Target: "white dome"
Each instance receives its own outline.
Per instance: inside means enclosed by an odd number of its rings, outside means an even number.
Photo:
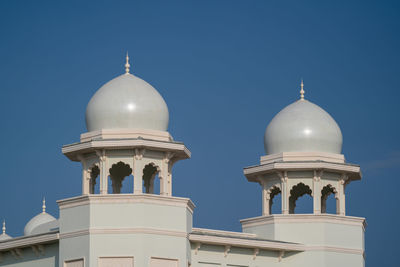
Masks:
[[[52,227],[53,228],[58,226],[58,221],[51,215],[45,212],[42,212],[31,219],[26,225],[24,229],[24,235],[29,235],[43,233],[50,231]]]
[[[104,129],[144,129],[166,131],[168,127],[169,117],[168,107],[160,94],[149,84],[145,81],[131,74],[127,73],[113,79],[101,87],[93,96],[87,106],[86,113],[86,124],[88,132]]]
[[[324,152],[340,154],[342,149],[342,134],[340,129],[336,122],[328,113],[318,106],[304,99],[301,99],[282,109],[272,120],[265,131],[264,142],[265,150],[267,154],[272,154],[284,152]]]
[[[8,234],[4,233],[0,235],[0,242],[3,241],[11,239],[12,237],[11,238]]]

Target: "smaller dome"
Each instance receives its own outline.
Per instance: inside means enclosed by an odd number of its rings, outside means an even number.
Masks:
[[[3,241],[7,240],[12,239],[12,237],[5,233],[4,233],[0,235],[0,242]]]
[[[51,227],[47,229],[43,229],[43,227],[41,227],[57,221],[53,216],[45,212],[37,215],[30,220],[26,225],[24,229],[24,235],[29,235],[43,233],[50,231]]]
[[[324,110],[320,107],[304,99],[304,92],[303,90],[301,99],[287,106],[276,115],[269,124],[266,129],[264,137],[264,143],[266,154],[273,154],[285,152],[323,152],[340,154],[342,149],[342,133],[336,121]]]
[[[39,214],[32,218],[25,226],[24,231],[24,235],[30,235],[44,233],[49,231],[54,228],[58,227],[58,221],[51,215],[47,213],[46,214],[46,209],[45,200],[43,200],[42,213]]]
[[[2,230],[3,231],[1,235],[0,236],[0,242],[5,241],[13,238],[7,234],[6,233],[5,221],[3,221],[3,225]]]

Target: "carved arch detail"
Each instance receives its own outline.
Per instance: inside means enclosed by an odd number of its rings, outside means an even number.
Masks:
[[[153,194],[154,192],[154,181],[157,174],[158,174],[160,180],[164,177],[161,177],[161,169],[158,165],[153,162],[149,162],[151,163],[146,164],[143,169],[143,174],[142,178],[144,187],[145,187],[145,192],[143,193],[148,193]]]
[[[121,192],[122,185],[123,179],[124,181],[125,177],[130,176],[132,173],[132,169],[129,164],[120,161],[112,165],[109,170],[109,174],[111,179],[112,185],[113,193],[117,193],[117,194]]]
[[[328,184],[322,188],[321,193],[321,213],[326,213],[327,204],[327,200],[329,196],[329,195],[334,194],[334,196],[336,200],[336,209],[338,212],[339,202],[339,198],[337,190],[333,185],[329,184]]]
[[[310,186],[304,184],[304,183],[301,182],[295,185],[294,185],[290,191],[289,204],[289,212],[290,214],[294,214],[297,199],[306,194],[312,196],[312,191],[310,187]]]
[[[95,163],[91,165],[88,170],[89,188],[89,192],[90,194],[94,194],[95,192],[95,186],[97,182],[97,178],[99,178],[100,174],[100,172],[99,163]]]
[[[269,214],[272,214],[272,209],[273,201],[275,196],[282,193],[281,190],[280,185],[272,185],[267,191],[267,198],[269,206]]]

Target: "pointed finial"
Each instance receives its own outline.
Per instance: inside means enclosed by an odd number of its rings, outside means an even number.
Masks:
[[[129,74],[130,73],[130,69],[129,58],[128,53],[127,51],[126,58],[125,71],[126,73],[124,74]]]
[[[42,212],[45,213],[46,213],[46,203],[45,198],[44,196],[42,203],[43,203],[42,208]]]
[[[304,90],[304,86],[303,79],[301,79],[301,83],[300,98],[302,100],[304,100],[304,95],[305,91]]]
[[[2,228],[3,234],[6,234],[6,226],[5,219],[3,219],[3,227]]]

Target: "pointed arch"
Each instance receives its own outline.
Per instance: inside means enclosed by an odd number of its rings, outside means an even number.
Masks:
[[[144,189],[144,193],[153,194],[155,193],[154,183],[157,175],[161,174],[161,170],[159,166],[152,162],[148,164],[143,168],[143,175],[142,177]],[[161,193],[161,189],[160,187],[160,191]],[[161,179],[161,177],[158,178]]]
[[[339,201],[338,194],[336,188],[330,184],[324,186],[321,191],[321,213],[326,213],[327,207],[327,200],[330,195],[333,193],[336,200],[336,213],[338,213]]]
[[[310,187],[301,182],[295,185],[294,185],[290,191],[289,204],[289,213],[294,215],[296,206],[296,201],[301,197],[306,194],[312,196],[312,191]]]
[[[269,214],[272,214],[272,211],[273,201],[275,197],[276,196],[280,194],[281,194],[281,190],[279,186],[275,185],[269,189],[268,188],[267,193],[269,197]]]
[[[118,195],[121,191],[122,185],[122,183],[125,178],[126,177],[131,175],[132,173],[132,169],[129,164],[127,164],[121,161],[117,163],[112,165],[113,166],[109,169],[110,177],[112,184],[113,193]]]
[[[89,193],[91,194],[95,194],[95,189],[97,182],[97,178],[99,177],[100,173],[99,164],[97,163],[95,164],[94,164],[90,167],[88,173],[89,171]]]

